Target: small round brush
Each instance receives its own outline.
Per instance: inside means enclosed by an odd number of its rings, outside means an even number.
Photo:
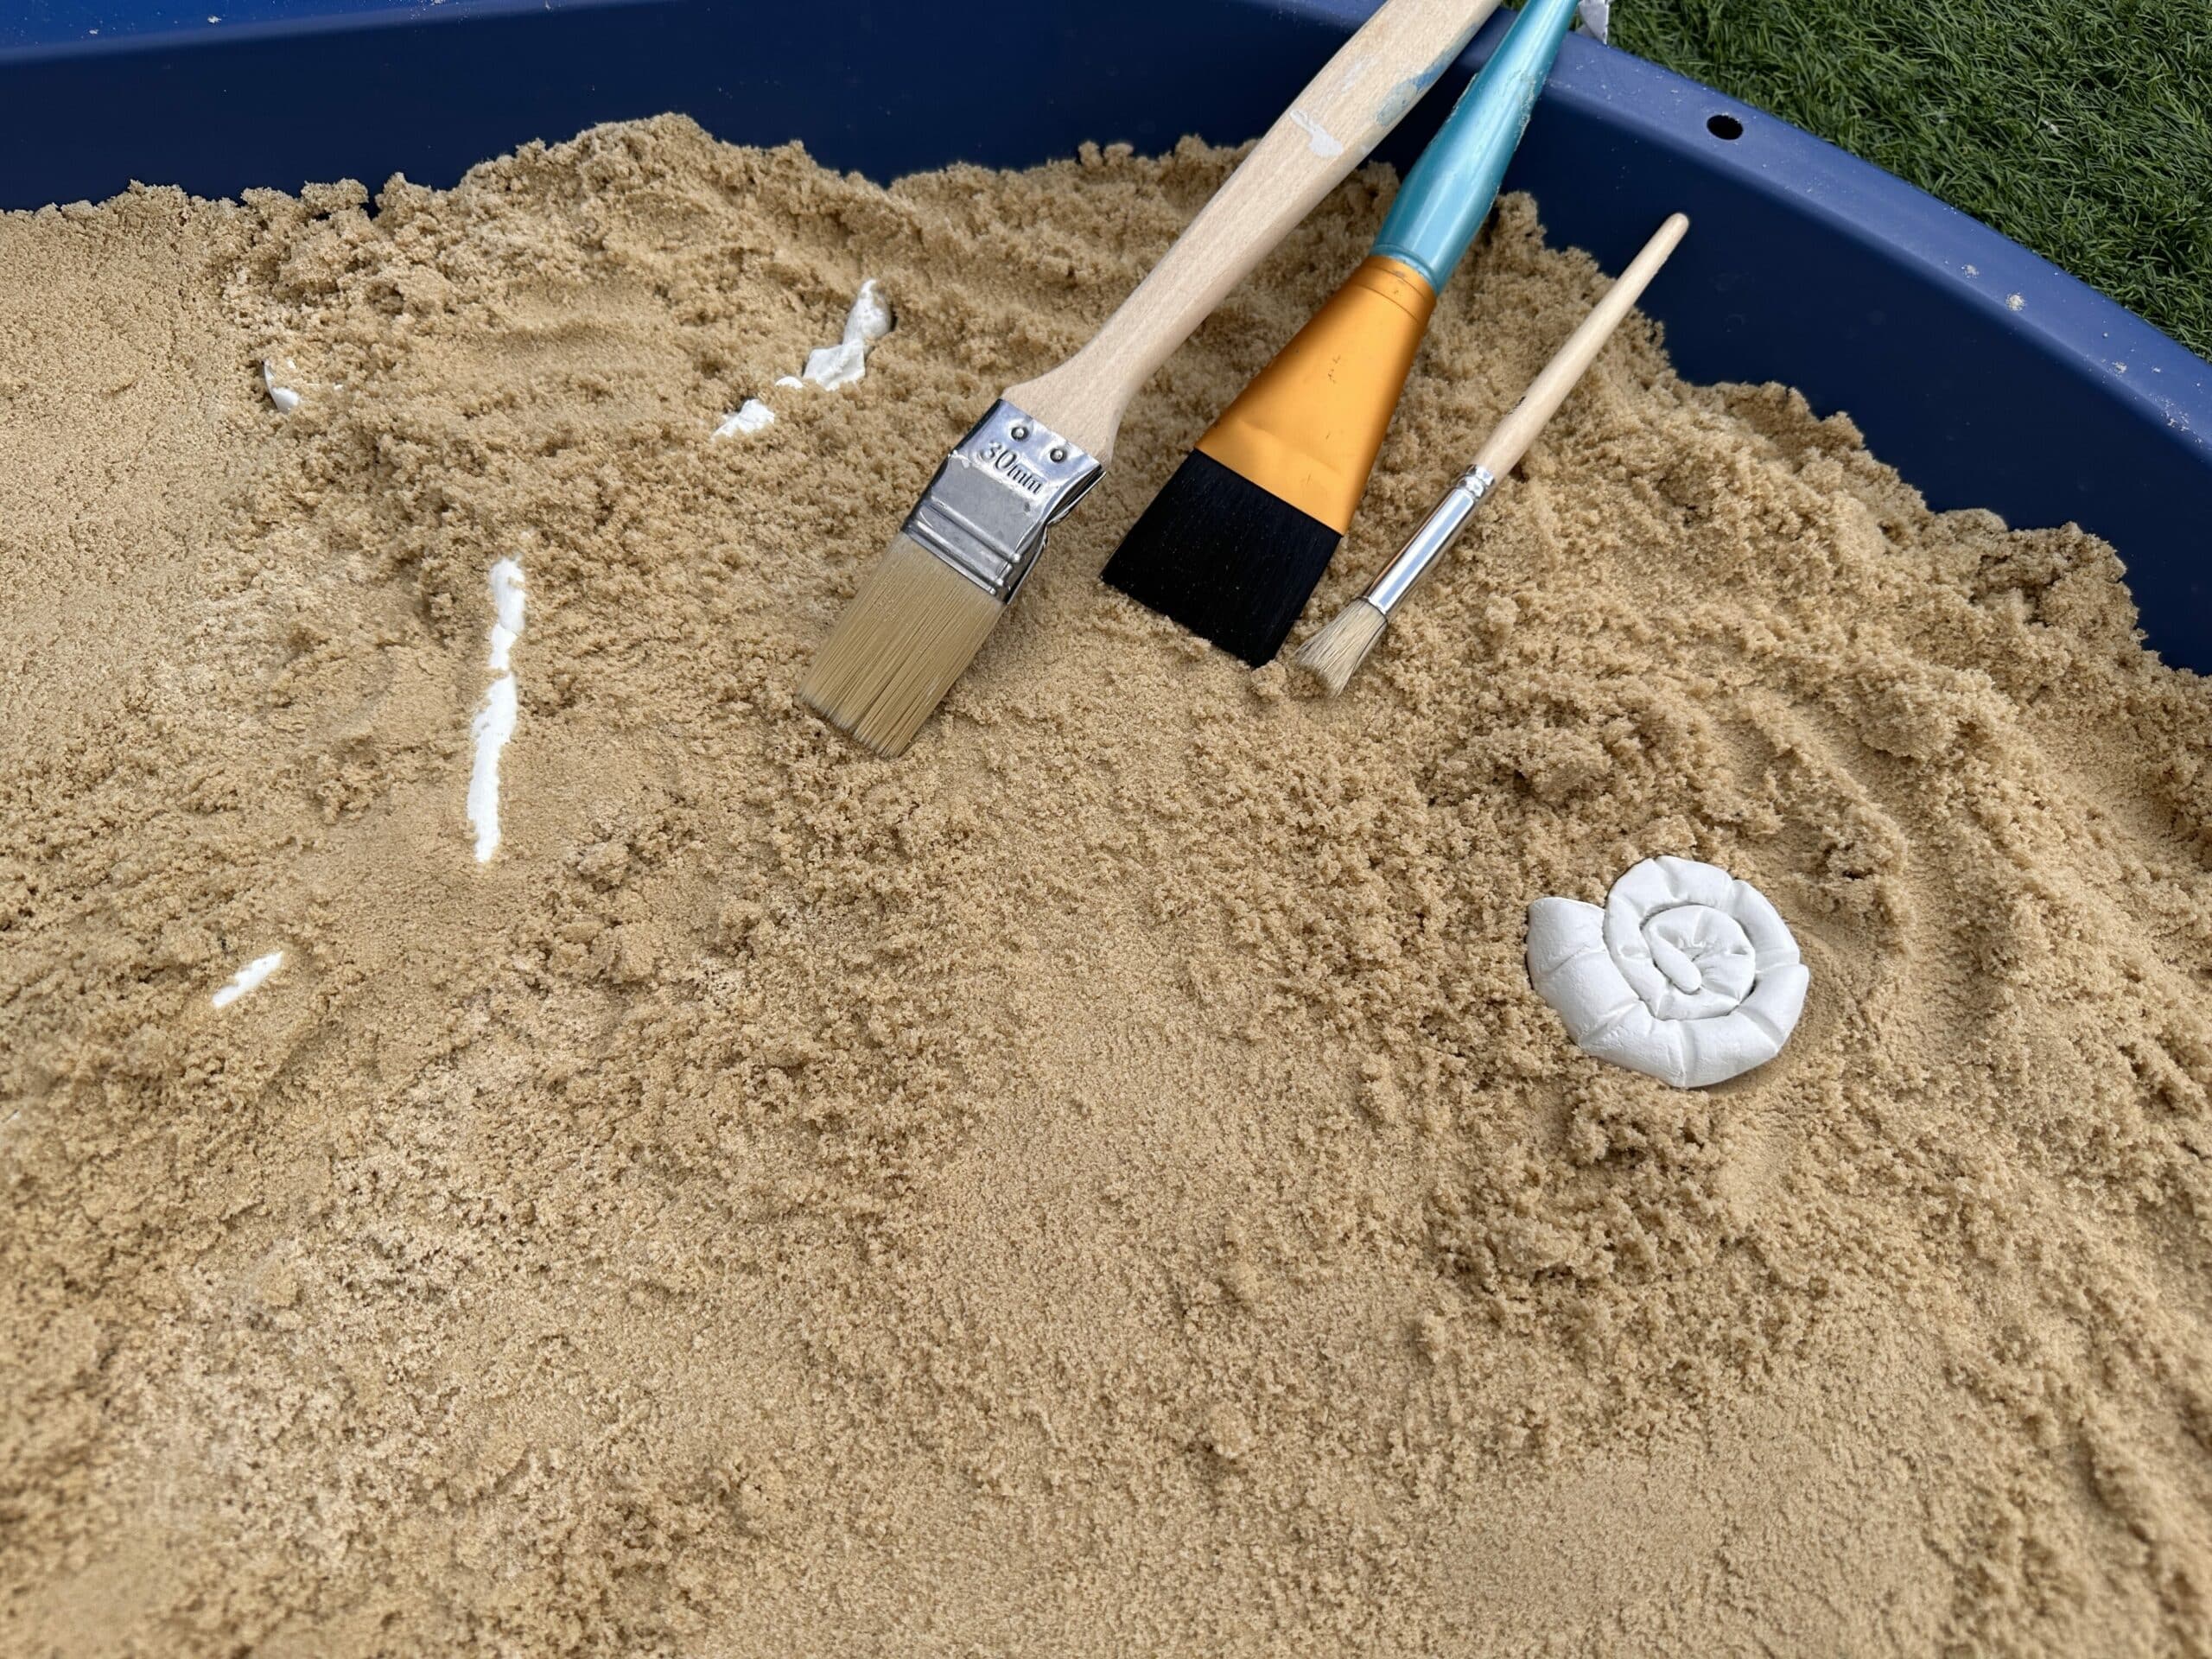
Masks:
[[[1331,696],[1341,691],[1382,637],[1390,616],[1438,558],[1455,543],[1478,503],[1519,461],[1686,232],[1689,220],[1679,212],[1668,219],[1551,359],[1478,451],[1475,459],[1370,588],[1305,643],[1294,662],[1320,681]]]

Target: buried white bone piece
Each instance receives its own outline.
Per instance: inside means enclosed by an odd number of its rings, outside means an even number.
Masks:
[[[284,951],[279,949],[256,958],[241,968],[229,982],[216,990],[210,998],[211,1005],[219,1011],[255,990],[283,964]]]
[[[1710,863],[1664,856],[1641,861],[1614,882],[1603,907],[1569,899],[1542,897],[1529,906],[1526,960],[1532,983],[1584,1051],[1681,1088],[1706,1087],[1743,1074],[1777,1057],[1796,1025],[1810,982],[1795,939],[1774,906],[1756,889]]]
[[[758,398],[748,398],[736,411],[726,416],[711,435],[717,440],[740,435],[751,435],[774,423],[775,416],[772,409]]]
[[[893,327],[893,317],[874,278],[864,281],[848,313],[839,343],[810,351],[802,375],[779,376],[773,385],[779,388],[802,389],[809,385],[832,391],[864,378],[869,348]],[[711,434],[715,440],[756,434],[775,422],[774,411],[759,398],[748,398],[737,411],[725,416]]]
[[[892,313],[877,291],[875,280],[865,280],[849,308],[839,343],[811,351],[802,373],[803,382],[833,390],[857,381],[865,377],[867,356],[874,343],[889,333],[893,325]]]
[[[279,382],[275,365],[271,360],[264,359],[261,365],[264,390],[270,402],[280,413],[289,414],[298,408],[302,401],[301,395],[297,391]],[[288,359],[285,367],[296,375],[296,365]]]
[[[490,569],[488,582],[495,619],[488,632],[488,670],[496,677],[486,689],[485,702],[470,724],[474,751],[465,810],[475,835],[475,859],[480,863],[489,861],[500,842],[499,806],[501,753],[514,731],[518,717],[518,686],[512,668],[512,652],[524,626],[525,587],[523,569],[513,558],[500,558]]]

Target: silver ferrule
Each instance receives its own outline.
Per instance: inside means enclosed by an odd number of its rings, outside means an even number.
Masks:
[[[1011,599],[1044,546],[1048,529],[1074,506],[1101,475],[1103,466],[1092,456],[1005,401],[999,401],[950,453],[905,522],[904,533],[1004,603]]]
[[[1401,551],[1365,593],[1365,599],[1387,617],[1412,589],[1433,563],[1455,542],[1477,505],[1495,486],[1494,475],[1478,465],[1461,476],[1403,546]]]

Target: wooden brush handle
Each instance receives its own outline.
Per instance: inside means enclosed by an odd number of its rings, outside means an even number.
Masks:
[[[1457,55],[1498,0],[1389,0],[1351,36],[1276,122],[1093,340],[1059,368],[1005,391],[1004,398],[1103,461],[1109,459],[1126,404],[1154,372],[1268,251],[1367,156]]]
[[[1687,231],[1689,220],[1678,212],[1667,219],[1541,371],[1514,407],[1491,434],[1475,457],[1475,464],[1500,480],[1508,474],[1569,393]]]

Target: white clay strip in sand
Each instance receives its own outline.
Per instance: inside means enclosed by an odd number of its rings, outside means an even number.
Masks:
[[[890,332],[894,322],[890,309],[879,293],[875,279],[865,280],[849,310],[840,340],[835,345],[812,349],[800,376],[785,375],[775,380],[778,387],[799,389],[810,385],[830,391],[857,382],[865,376],[868,354],[874,343]],[[774,422],[774,412],[758,398],[749,398],[738,410],[725,416],[714,429],[712,435],[716,439],[756,434]]]
[[[490,631],[489,667],[495,677],[472,724],[474,753],[467,799],[467,816],[475,832],[475,858],[480,863],[490,861],[499,843],[499,770],[501,753],[515,729],[518,709],[516,680],[511,670],[511,650],[524,627],[524,582],[519,563],[505,557],[493,565],[488,577],[495,618]]]
[[[264,359],[261,365],[264,389],[269,399],[280,413],[289,414],[298,407],[302,400],[298,391],[279,382],[274,363],[269,359]],[[295,366],[288,364],[287,368]]]
[[[251,961],[238,971],[230,982],[214,992],[210,1000],[213,1008],[222,1009],[256,989],[282,965],[284,954],[281,948]]]

